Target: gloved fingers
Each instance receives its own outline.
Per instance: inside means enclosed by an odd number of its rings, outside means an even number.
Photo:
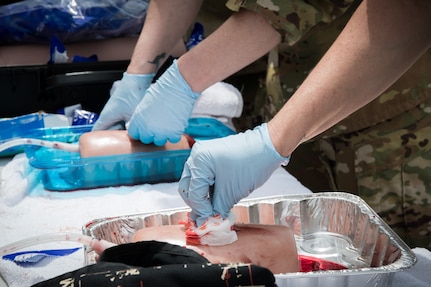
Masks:
[[[136,140],[140,140],[141,142],[145,144],[149,144],[153,143],[153,136],[141,137],[139,133],[139,128],[137,125],[133,124],[132,120],[131,120],[128,125],[128,129],[127,130],[130,137]],[[132,118],[133,120],[133,115]]]
[[[100,120],[100,116],[99,118],[93,126],[92,129],[92,131],[103,130],[104,130],[105,124]]]
[[[158,80],[148,88],[143,98],[134,110],[129,123],[129,134],[132,138],[137,139],[144,143],[153,143],[157,145],[163,145],[168,140],[174,143],[178,142],[187,126],[189,118],[191,114],[195,100],[200,96],[200,93],[194,92],[183,78],[178,68],[177,62],[175,60]]]
[[[187,161],[184,166],[183,171],[181,177],[179,181],[178,188],[178,192],[179,194],[182,198],[185,203],[189,206],[190,206],[189,195],[189,190],[191,175],[189,166]]]
[[[208,165],[210,162],[203,163],[200,159],[193,158],[191,154],[185,165],[179,184],[179,193],[187,205],[189,205],[192,210],[190,214],[192,220],[196,221],[197,225],[199,226],[208,218],[213,216],[214,214],[212,203],[212,194],[210,193],[211,187],[214,183],[214,173]]]
[[[101,115],[96,122],[92,128],[92,131],[102,130],[115,129],[122,129],[123,124],[124,122],[122,118],[120,117],[104,117],[103,111]]]
[[[209,218],[215,215],[213,209],[210,191],[211,186],[209,182],[203,178],[199,178],[197,179],[192,179],[190,182],[190,186],[188,194],[189,203],[192,208],[191,216],[193,220],[195,220],[198,227],[203,223]]]
[[[138,74],[129,74],[125,72],[121,80],[115,81],[112,86],[110,92],[110,97],[108,101],[105,105],[99,117],[92,130],[118,129],[116,124],[121,123],[118,127],[123,128],[125,122],[129,121],[132,115],[134,110],[144,96],[146,91],[150,85],[154,75],[150,74],[136,75]]]
[[[92,131],[109,129],[121,120],[120,116],[115,114],[112,107],[115,104],[111,103],[113,102],[112,98],[110,98],[102,110],[98,119],[94,125],[92,129]],[[113,84],[110,90],[110,95],[112,96],[115,92],[117,88],[121,81],[117,79]]]
[[[225,192],[226,188],[227,187],[223,185],[219,185],[215,184],[214,189],[212,197],[212,205],[213,211],[215,214],[219,214],[224,218],[226,218],[229,214],[231,210],[234,206],[240,199],[236,201],[232,201],[231,197]]]
[[[145,144],[149,144],[153,143],[158,146],[164,146],[168,140],[172,143],[178,143],[181,139],[184,130],[170,131],[163,127],[159,128],[157,132],[155,131],[155,127],[150,127],[139,114],[140,110],[138,108],[135,114],[133,114],[128,127],[128,132],[131,137],[136,140],[139,140]],[[169,133],[168,137],[165,135]],[[153,132],[147,132],[151,130]]]
[[[254,165],[238,165],[232,164],[223,167],[223,172],[218,172],[215,177],[214,189],[212,195],[212,206],[214,214],[220,214],[224,219],[228,216],[232,208],[242,199],[248,196],[255,189],[253,188],[256,177],[250,178],[249,173],[255,170],[257,171],[260,169]]]
[[[111,87],[110,91],[110,95],[113,95],[118,87],[121,85],[121,80],[116,80],[118,81],[114,81]],[[124,78],[124,73],[123,76]]]
[[[152,139],[153,143],[157,146],[162,146],[166,144],[167,142],[168,141],[172,143],[176,143],[180,142],[183,132],[177,132],[177,133],[173,133],[177,135],[175,135],[168,138],[167,138],[163,136],[158,136],[143,138],[143,140],[147,140],[145,141]]]
[[[168,141],[172,143],[177,143],[180,141],[183,134],[182,132],[174,132],[169,138],[157,136],[154,137],[154,144],[158,146],[160,146],[165,145],[167,141]]]
[[[131,116],[131,111],[129,111],[125,108],[129,105],[127,103],[124,99],[113,97],[111,97],[105,105],[98,119],[94,125],[92,129],[93,131],[97,130],[120,129],[124,129],[124,124]],[[122,128],[115,128],[116,125]]]

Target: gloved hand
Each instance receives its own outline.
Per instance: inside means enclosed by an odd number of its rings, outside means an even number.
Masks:
[[[129,123],[128,130],[130,136],[135,139],[147,144],[153,143],[160,146],[165,144],[167,140],[174,143],[179,141],[188,123],[194,104],[200,93],[193,92],[178,70],[177,62],[175,59],[173,63],[163,74],[147,91],[143,99],[135,110]]]
[[[129,74],[125,72],[121,80],[114,82],[110,92],[110,98],[104,107],[98,119],[92,129],[93,130],[102,130],[109,129],[115,125],[122,122],[128,122],[130,119],[136,107],[144,96],[154,77],[154,74],[146,74],[142,75],[134,74]]]
[[[254,129],[234,135],[218,139],[197,141],[194,145],[184,168],[179,184],[179,192],[183,199],[191,208],[190,218],[199,226],[208,218],[220,214],[225,219],[234,205],[247,196],[254,190],[263,184],[280,165],[288,163],[289,159],[281,156],[275,149],[268,133],[267,124],[263,124]],[[210,193],[210,187],[214,185],[214,190]]]

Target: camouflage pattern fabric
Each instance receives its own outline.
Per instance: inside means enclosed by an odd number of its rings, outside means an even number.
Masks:
[[[431,51],[428,51],[415,65],[392,86],[375,100],[308,143],[320,159],[321,164],[313,166],[304,166],[303,169],[314,169],[322,172],[333,190],[342,190],[356,194],[365,200],[410,246],[431,248],[431,67]],[[244,128],[250,128],[261,122],[269,121],[293,94],[311,70],[334,41],[356,8],[360,1],[239,1],[231,0],[226,4],[230,9],[237,10],[242,7],[263,13],[279,31],[286,31],[283,43],[269,54],[267,70],[261,74],[257,91],[252,95],[244,95],[254,100],[245,103],[242,121]]]
[[[316,146],[325,156],[320,158],[326,159],[327,172],[335,184],[334,189],[350,191],[357,194],[367,202],[394,230],[404,241],[412,247],[423,247],[431,249],[431,110],[431,97],[428,101],[396,117],[377,125],[352,133],[329,138],[322,138],[316,141]]]
[[[244,0],[228,0],[226,6],[233,11],[237,11],[242,8],[258,12],[266,17],[275,28],[282,34],[282,38],[291,46],[295,44],[312,28],[317,24],[322,23],[329,23],[344,13],[347,9],[352,4],[353,0],[318,0],[300,1],[270,0],[258,0],[254,1]]]
[[[294,40],[286,33],[285,41],[269,53],[267,68],[262,72],[262,76],[259,82],[260,86],[252,97],[253,101],[252,111],[243,117],[245,127],[253,126],[261,122],[270,120],[292,95],[331,45],[341,31],[360,1],[324,1],[320,2],[308,1],[269,1],[274,4],[280,2],[279,8],[284,14],[260,7],[262,1],[246,1],[238,4],[238,1],[232,0],[228,4],[232,2],[248,9],[256,10],[263,13],[280,32],[281,23],[275,25],[269,15],[273,14],[284,19],[284,26],[292,25],[296,27]],[[295,24],[288,21],[296,18]],[[251,108],[245,106],[245,111]]]

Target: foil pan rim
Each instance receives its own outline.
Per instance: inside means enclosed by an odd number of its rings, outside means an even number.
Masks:
[[[310,272],[299,272],[276,274],[276,278],[280,278],[311,277],[325,277],[345,275],[364,275],[382,273],[391,273],[400,271],[411,268],[417,262],[417,258],[408,246],[401,239],[398,235],[393,232],[385,222],[358,196],[344,192],[324,192],[318,193],[291,195],[280,195],[248,199],[244,199],[237,204],[238,207],[249,207],[258,204],[266,203],[273,204],[285,201],[297,201],[320,198],[339,199],[346,200],[359,205],[375,216],[382,225],[382,228],[390,230],[393,242],[400,250],[400,256],[396,261],[386,265],[377,267],[365,267],[353,269],[316,271]],[[95,219],[85,224],[82,228],[83,233],[88,235],[89,230],[98,226],[96,225],[117,221],[115,220],[156,215],[172,215],[179,212],[187,212],[191,209],[187,207],[180,207],[176,208],[163,209],[158,211],[130,214],[130,215],[117,216]]]

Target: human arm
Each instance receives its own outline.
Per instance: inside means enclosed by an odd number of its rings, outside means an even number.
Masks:
[[[134,110],[144,96],[146,91],[152,82],[154,76],[160,67],[166,60],[169,55],[179,56],[185,53],[185,46],[182,38],[188,28],[191,24],[199,10],[202,0],[172,1],[165,1],[153,0],[150,1],[144,25],[133,52],[130,63],[121,80],[115,82],[110,93],[110,98],[103,108],[99,118],[95,124],[92,130],[101,130],[113,128],[119,123],[128,122],[132,115]]]
[[[389,0],[379,1],[368,0],[362,2],[335,42],[292,97],[268,124],[271,137],[275,147],[281,155],[288,155],[300,144],[316,136],[378,96],[402,75],[431,45],[431,2],[426,0],[418,1],[393,1]]]
[[[146,227],[135,232],[132,238],[131,242],[148,241],[154,240],[182,246],[195,251],[203,256],[213,264],[224,263],[248,263],[255,264],[270,269],[274,274],[292,272],[299,272],[299,265],[296,244],[293,232],[287,226],[279,225],[249,224],[236,224],[232,227],[238,235],[238,240],[230,244],[221,246],[193,245],[186,245],[185,234],[185,229],[183,225],[167,225]],[[271,240],[271,245],[266,243]]]
[[[281,41],[281,36],[260,14],[246,10],[242,10],[232,15],[222,26],[192,49],[182,56],[174,63],[167,70],[147,91],[146,95],[134,112],[128,129],[131,136],[145,143],[153,142],[161,146],[167,139],[174,143],[182,133],[186,125],[194,104],[201,92],[210,86],[222,80],[264,55]]]
[[[293,96],[267,125],[269,136],[273,145],[273,151],[283,157],[290,155],[298,145],[320,133],[376,97],[390,85],[414,63],[416,59],[430,47],[431,14],[429,1],[371,1],[363,1],[337,40]],[[179,192],[185,199],[199,223],[212,214],[220,212],[224,217],[234,205],[252,191],[258,177],[260,184],[268,179],[276,163],[275,158],[248,152],[246,143],[237,140],[243,135],[236,135],[229,138],[225,138],[209,143],[204,142],[192,150],[180,182]],[[253,167],[240,174],[237,170],[242,167],[235,160],[239,158],[245,162],[254,163]],[[210,187],[214,183],[214,194],[209,193]],[[255,143],[265,146],[262,141]]]
[[[188,135],[183,135],[178,143],[175,144],[168,142],[163,146],[156,146],[152,144],[143,144],[142,142],[131,139],[125,130],[101,130],[99,131],[94,131],[85,133],[80,137],[79,142],[80,154],[81,158],[112,155],[127,154],[143,152],[150,152],[170,150],[179,150],[190,149],[192,140]]]
[[[145,22],[132,55],[130,63],[127,69],[127,73],[132,74],[145,74],[156,73],[157,71],[169,55],[180,56],[185,50],[182,51],[181,46],[183,36],[192,24],[202,4],[202,0],[169,1],[161,0],[150,0],[145,21]]]

